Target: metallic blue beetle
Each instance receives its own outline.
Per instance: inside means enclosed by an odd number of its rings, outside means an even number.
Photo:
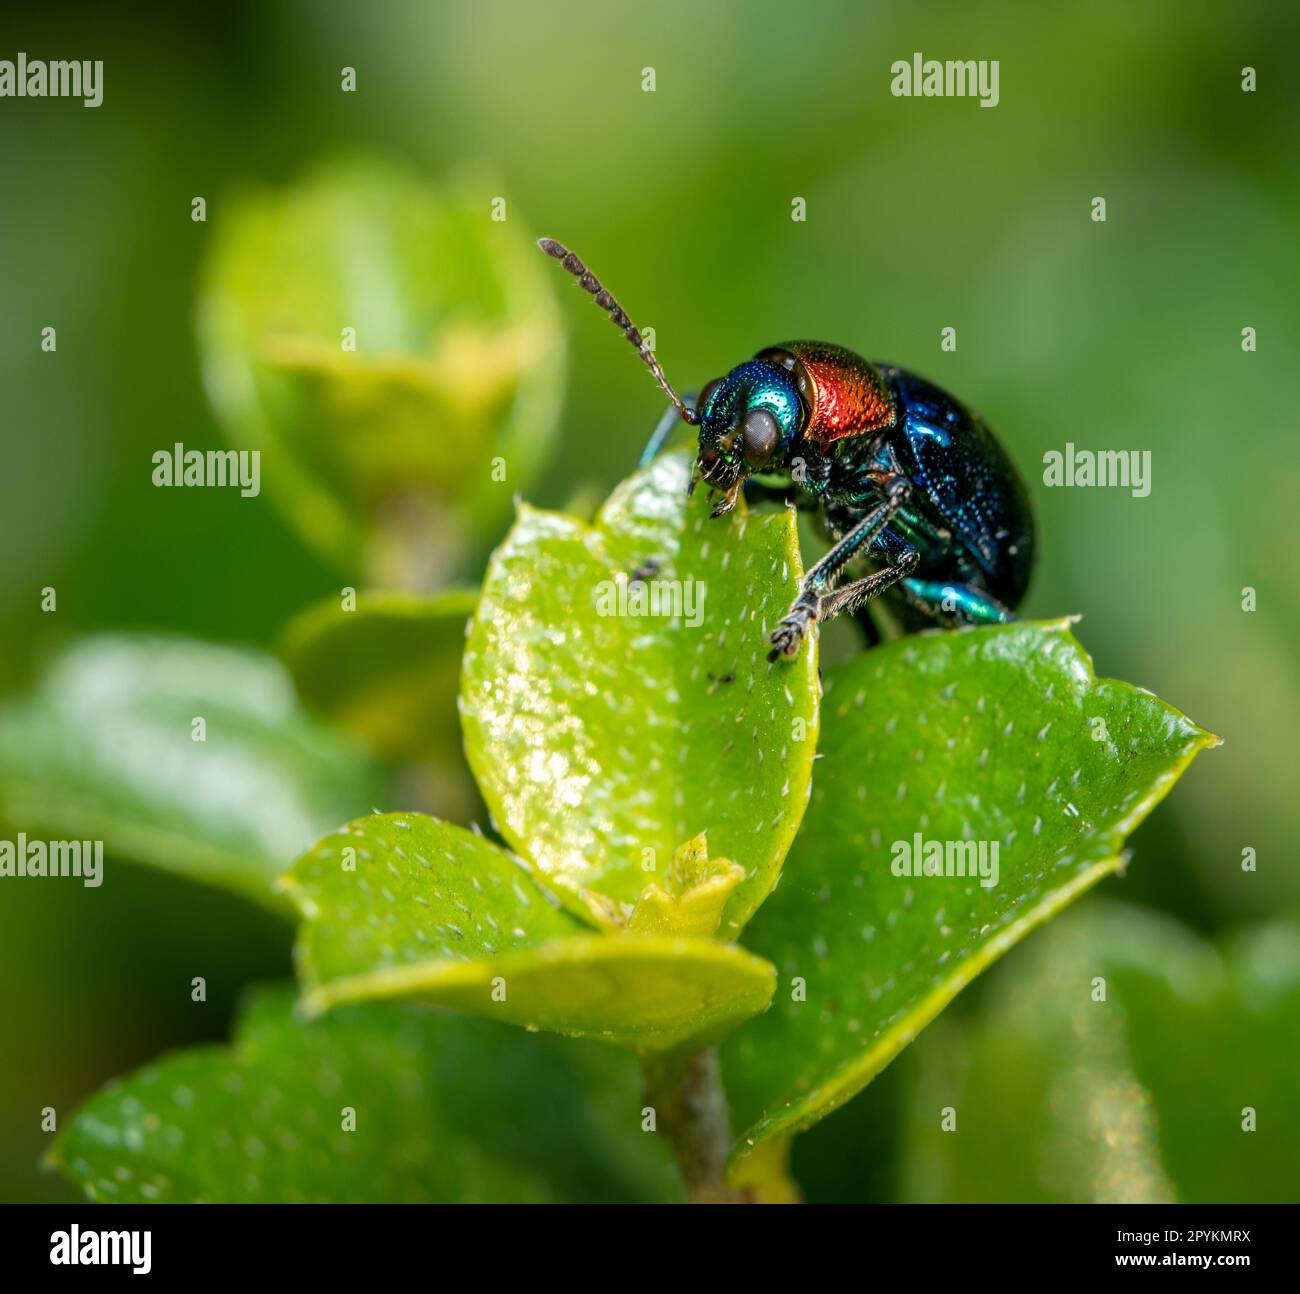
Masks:
[[[770,660],[793,655],[812,626],[845,611],[854,611],[873,642],[879,637],[865,604],[884,594],[907,629],[1007,621],[1027,590],[1034,556],[1034,524],[1028,494],[1011,461],[982,420],[944,390],[896,366],[870,362],[839,346],[802,340],[767,349],[706,386],[695,404],[679,398],[628,316],[577,256],[552,240],[540,240],[541,249],[562,262],[627,336],[673,402],[641,459],[646,463],[660,450],[679,418],[698,427],[699,448],[695,476],[721,495],[712,515],[730,512],[742,490],[750,497],[785,497],[794,487],[798,506],[814,509],[833,546],[806,574],[797,598],[771,635]]]

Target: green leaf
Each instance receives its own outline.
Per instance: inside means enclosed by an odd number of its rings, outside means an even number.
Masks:
[[[518,221],[489,221],[483,195],[501,191],[483,178],[440,189],[418,174],[373,161],[353,160],[321,166],[284,191],[252,193],[228,205],[219,223],[201,284],[198,322],[208,391],[229,439],[239,448],[260,448],[267,489],[307,541],[348,572],[360,556],[370,584],[426,589],[463,565],[475,545],[492,539],[509,516],[512,493],[527,486],[550,450],[565,370],[553,279]]]
[[[111,1084],[81,1107],[53,1147],[49,1159],[94,1200],[117,1202],[431,1202],[595,1200],[655,1202],[680,1198],[671,1161],[659,1139],[639,1132],[642,1093],[634,1059],[609,1048],[532,1036],[483,1022],[462,1020],[395,1005],[351,1007],[306,1025],[293,1019],[289,992],[264,993],[243,1016],[234,1045],[181,1051]],[[350,1109],[355,1130],[343,1130]]]
[[[909,1089],[907,1196],[928,1201],[1133,1202],[1292,1202],[1300,1185],[1300,1116],[1294,1096],[1300,1085],[1300,928],[1286,923],[1240,932],[1218,949],[1166,918],[1105,902],[1091,903],[997,970],[975,1016],[945,1027],[916,1050],[919,1071]],[[958,1109],[957,1136],[939,1132],[937,1112],[942,1104]],[[1243,1131],[1243,1110],[1255,1110],[1256,1131]]]
[[[792,512],[711,520],[703,490],[688,504],[689,456],[671,452],[622,483],[591,527],[568,517],[525,508],[490,566],[466,648],[461,700],[467,755],[499,830],[577,910],[609,925],[622,925],[645,887],[687,841],[706,832],[709,853],[740,865],[745,875],[728,900],[719,935],[731,939],[770,891],[804,811],[816,739],[818,687],[814,643],[791,662],[767,663],[767,634],[789,607],[801,574]],[[626,614],[653,594],[674,615]]]
[[[146,863],[283,908],[272,883],[297,854],[338,821],[372,806],[379,787],[374,769],[355,749],[300,712],[288,674],[278,662],[259,653],[177,639],[104,635],[81,640],[54,662],[31,693],[0,706],[0,817],[32,837],[38,830],[62,839],[103,840],[107,870],[120,859]],[[195,740],[195,719],[204,720],[204,741]]]
[[[343,1002],[404,997],[531,1027],[603,1039],[648,1050],[672,1048],[689,1039],[702,1045],[765,1006],[773,990],[772,967],[742,950],[709,940],[632,934],[598,935],[553,901],[518,860],[482,837],[419,814],[389,814],[360,819],[323,840],[297,863],[285,883],[303,918],[296,958],[307,1009],[319,1012]]]
[[[819,761],[812,803],[780,887],[753,926],[746,943],[777,966],[780,980],[773,1009],[730,1041],[724,1053],[726,1081],[743,1134],[737,1153],[745,1156],[757,1143],[807,1127],[859,1091],[982,969],[1086,889],[1121,866],[1124,839],[1168,791],[1198,750],[1218,741],[1152,695],[1116,681],[1098,680],[1066,623],[1024,623],[902,639],[851,660],[828,674]],[[990,864],[998,847],[996,884],[958,875],[897,875],[893,868],[919,835],[925,842],[984,842]]]
[[[282,635],[281,653],[305,702],[351,732],[381,756],[399,761],[460,758],[461,736],[455,702],[466,628],[478,597],[475,591],[453,591],[426,598],[401,593],[361,592],[352,611],[344,611],[336,596],[305,610],[292,620]]]

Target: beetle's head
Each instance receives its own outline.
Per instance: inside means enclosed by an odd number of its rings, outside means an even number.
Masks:
[[[720,516],[733,509],[747,475],[779,467],[799,430],[802,417],[801,404],[793,380],[785,370],[763,359],[745,362],[704,388],[698,401],[699,441],[696,477],[723,494],[712,515]]]

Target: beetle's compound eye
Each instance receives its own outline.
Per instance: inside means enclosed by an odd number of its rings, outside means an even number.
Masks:
[[[762,468],[772,457],[780,442],[780,427],[774,415],[766,408],[753,408],[746,413],[743,424],[743,438],[745,458],[751,468]]]
[[[696,400],[695,405],[696,410],[702,415],[707,406],[709,401],[713,394],[722,383],[722,379],[718,378],[711,381],[704,386]]]

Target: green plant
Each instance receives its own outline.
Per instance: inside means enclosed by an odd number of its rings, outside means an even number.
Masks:
[[[553,444],[563,380],[563,335],[550,283],[529,240],[512,223],[483,221],[480,203],[496,186],[469,174],[437,186],[419,172],[360,156],[317,165],[284,190],[246,192],[227,205],[206,260],[198,297],[197,324],[205,382],[220,425],[236,448],[259,450],[270,495],[302,538],[344,573],[360,569],[372,585],[426,591],[447,582],[500,533],[514,491],[527,488]]]
[[[193,769],[164,796],[123,782],[120,769],[61,760],[57,711],[111,665],[119,685],[189,651],[216,696],[244,695],[231,727],[269,786],[292,789],[309,752],[343,810],[373,790],[375,770],[363,755],[326,756],[341,738],[289,738],[319,722],[297,715],[277,665],[217,649],[109,640],[63,662],[39,694],[0,713],[0,798],[54,824],[69,805],[102,805],[89,819],[126,853],[296,910],[299,1009],[283,991],[259,995],[230,1046],[175,1054],[93,1096],[60,1135],[50,1157],[95,1199],[794,1199],[789,1141],[866,1086],[968,982],[1023,936],[1124,863],[1123,841],[1212,737],[1147,692],[1096,677],[1064,620],[904,638],[849,660],[819,680],[815,644],[790,664],[768,665],[764,630],[785,607],[802,571],[790,512],[709,520],[703,499],[686,502],[687,456],[671,452],[621,485],[592,524],[526,507],[492,560],[465,645],[459,704],[466,753],[500,840],[413,812],[371,813],[327,834],[273,884],[264,835],[242,831],[234,816],[283,813],[228,795],[220,850],[202,813],[212,774]],[[458,594],[421,606],[362,596],[356,611],[312,611],[285,638],[302,690],[384,751],[423,752],[445,739],[428,677],[440,678],[468,606]],[[999,843],[997,876],[896,875],[900,855],[916,839]],[[700,615],[610,615],[602,600],[650,577],[705,591]],[[194,709],[178,667],[141,723],[155,743]],[[52,754],[19,777],[18,753],[39,720]],[[251,673],[241,690],[210,671],[216,660]],[[244,756],[217,724],[217,753],[234,768]],[[321,822],[316,791],[296,797]],[[415,697],[402,732],[401,689]]]

